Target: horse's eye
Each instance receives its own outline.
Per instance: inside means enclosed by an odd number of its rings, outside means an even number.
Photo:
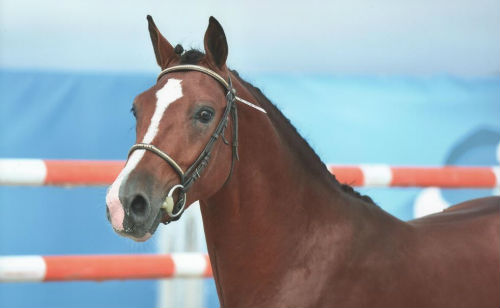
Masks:
[[[136,111],[135,106],[132,106],[131,110],[130,110],[134,117],[136,117]]]
[[[212,119],[214,115],[214,111],[207,109],[200,109],[202,110],[198,111],[195,118],[199,121],[205,124],[209,123]]]

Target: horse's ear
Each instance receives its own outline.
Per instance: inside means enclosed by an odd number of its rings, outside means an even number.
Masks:
[[[156,26],[151,16],[147,14],[148,26],[152,43],[158,65],[163,69],[167,67],[169,63],[178,58],[178,55],[174,51],[174,49],[170,43],[165,39]]]
[[[204,46],[207,57],[210,62],[219,68],[223,68],[225,65],[228,53],[228,47],[225,34],[221,25],[212,15],[209,19],[209,24],[204,37]]]

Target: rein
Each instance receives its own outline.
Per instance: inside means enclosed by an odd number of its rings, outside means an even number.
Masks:
[[[209,140],[200,154],[187,170],[184,172],[177,162],[166,153],[151,144],[139,143],[132,146],[128,154],[128,158],[136,150],[140,149],[152,152],[168,163],[179,176],[180,180],[180,184],[173,186],[168,193],[161,207],[168,215],[172,219],[166,223],[173,221],[178,220],[184,211],[187,198],[187,192],[194,182],[201,177],[201,174],[208,164],[215,143],[221,135],[223,141],[227,146],[229,143],[224,136],[229,120],[230,115],[233,121],[232,158],[230,172],[224,184],[228,182],[233,172],[235,161],[239,160],[238,151],[238,125],[237,106],[235,102],[239,101],[262,112],[267,113],[264,109],[236,96],[236,90],[233,88],[230,76],[228,76],[228,81],[215,72],[202,66],[194,65],[178,65],[166,69],[160,72],[157,79],[158,80],[163,76],[171,72],[182,71],[197,71],[209,75],[220,83],[226,89],[226,107],[220,120]],[[180,191],[180,197],[174,205],[173,194],[178,188]]]

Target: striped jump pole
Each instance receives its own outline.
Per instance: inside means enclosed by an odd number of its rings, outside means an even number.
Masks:
[[[63,281],[96,281],[142,279],[185,278],[203,278],[212,277],[212,271],[208,255],[199,253],[175,253],[167,255],[94,255],[72,256],[0,256],[0,282],[28,282]]]
[[[125,161],[103,161],[81,160],[54,160],[32,159],[0,159],[0,185],[45,186],[43,185],[76,186],[107,185],[111,184],[124,166]]]
[[[385,165],[368,165],[350,166],[328,165],[329,171],[333,173],[341,183],[363,187],[432,187],[455,188],[492,188],[500,186],[500,167],[496,166],[486,167],[477,167],[473,166],[467,167],[448,166],[440,167],[397,167]],[[24,159],[0,159],[0,185],[16,185],[39,186],[47,185],[70,186],[108,185],[112,183],[124,165],[124,161],[60,160]]]
[[[366,187],[430,187],[453,188],[494,188],[500,186],[500,167],[496,166],[488,167],[464,167],[460,166],[428,167],[394,167],[386,165],[375,165],[343,166],[329,165],[328,167],[331,173],[335,174],[340,182],[355,186]]]

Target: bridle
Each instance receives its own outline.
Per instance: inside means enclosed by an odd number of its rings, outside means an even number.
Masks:
[[[235,165],[235,161],[239,159],[238,152],[238,121],[236,101],[239,101],[262,112],[267,113],[264,109],[236,96],[236,90],[233,88],[230,76],[228,74],[228,81],[215,72],[207,68],[196,65],[177,65],[163,70],[159,74],[157,80],[168,73],[180,71],[197,71],[210,76],[219,82],[226,89],[226,107],[221,118],[209,140],[197,158],[185,172],[182,169],[176,161],[167,154],[153,145],[152,144],[140,143],[133,145],[129,151],[128,158],[136,150],[140,149],[152,152],[167,162],[178,175],[180,179],[180,183],[172,187],[168,193],[161,207],[168,215],[171,219],[167,222],[178,220],[182,214],[185,208],[187,196],[187,192],[194,182],[199,179],[203,171],[207,166],[214,146],[219,137],[222,137],[223,142],[227,145],[229,144],[225,137],[225,130],[229,121],[229,115],[232,119],[233,136],[232,141],[232,158],[230,170],[228,177],[225,182],[226,184],[231,177]],[[178,188],[180,191],[180,197],[174,205],[173,194]]]

